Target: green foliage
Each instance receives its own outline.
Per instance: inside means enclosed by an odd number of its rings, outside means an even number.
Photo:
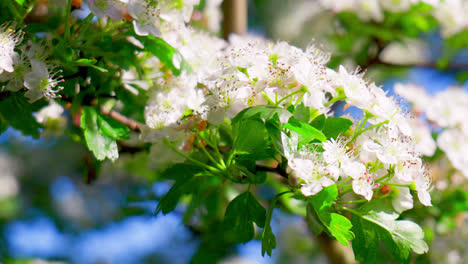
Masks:
[[[328,139],[333,138],[337,138],[338,135],[345,132],[351,127],[353,123],[351,120],[343,118],[337,117],[330,117],[326,119],[325,119],[322,131],[323,133],[327,138]]]
[[[326,136],[320,131],[312,126],[308,124],[298,120],[293,117],[291,117],[288,121],[283,127],[296,132],[302,136],[302,138],[299,143],[300,144],[308,143],[309,142],[315,139],[319,140],[320,141],[326,141]]]
[[[332,206],[334,202],[338,196],[338,190],[336,185],[332,185],[325,188],[317,194],[309,198],[310,203],[311,203],[317,217],[320,222],[332,236],[336,238],[342,245],[348,246],[349,244],[348,240],[354,240],[354,234],[350,230],[352,226],[351,222],[347,218],[343,216],[333,212]]]
[[[184,61],[180,53],[175,49],[163,40],[163,39],[151,36],[137,36],[137,40],[138,39],[142,42],[146,49],[159,59],[164,65],[170,69],[173,74],[177,76],[181,73],[183,69],[188,70],[189,65]],[[177,59],[179,63],[175,63]]]
[[[265,226],[266,211],[264,208],[250,192],[251,191],[246,191],[238,196],[230,202],[226,210],[224,221],[224,227],[229,233],[228,235],[232,241],[245,243],[251,240],[255,234],[255,230],[253,225],[254,221],[260,228]]]
[[[352,244],[356,259],[364,263],[375,263],[381,240],[393,257],[400,263],[410,263],[412,251],[418,254],[422,254],[428,251],[428,246],[424,240],[424,234],[422,229],[415,223],[408,220],[396,220],[399,215],[393,211],[391,202],[383,200],[372,200],[372,201],[356,210],[347,209],[352,213],[353,232],[357,235]]]
[[[198,187],[197,182],[199,179],[195,178],[195,175],[203,171],[201,168],[197,166],[183,163],[178,163],[167,169],[159,175],[163,179],[171,179],[175,181],[173,185],[166,195],[162,197],[157,206],[155,214],[161,213],[166,214],[174,210],[182,195],[190,193],[194,191],[194,189]]]
[[[110,123],[106,122],[100,115],[94,107],[83,107],[82,111],[81,120],[81,127],[84,132],[84,137],[89,150],[91,150],[96,158],[99,160],[103,160],[107,158],[113,160],[118,157],[118,148],[115,139],[119,135],[113,131],[119,131],[119,129],[113,129]],[[101,128],[100,124],[104,124],[105,128]],[[101,131],[105,131],[105,133],[101,133]],[[103,121],[98,121],[100,119]]]
[[[44,104],[38,102],[31,104],[28,102],[26,97],[24,97],[24,93],[11,93],[5,98],[0,100],[0,133],[4,131],[9,126],[10,126],[22,132],[22,134],[27,136],[30,135],[35,138],[39,138],[40,134],[40,126],[35,119],[32,113]]]

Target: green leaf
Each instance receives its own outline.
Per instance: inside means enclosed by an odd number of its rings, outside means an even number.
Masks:
[[[106,69],[95,65],[97,61],[96,59],[79,59],[77,60],[72,63],[78,66],[89,67],[90,67],[95,69],[101,72],[108,72],[108,70]]]
[[[291,113],[284,109],[279,107],[269,106],[254,106],[256,107],[252,107],[245,109],[236,115],[237,116],[232,119],[233,124],[243,119],[247,119],[256,116],[264,122],[266,122],[272,119],[277,115],[280,121],[289,119],[292,115]]]
[[[267,253],[270,257],[272,253],[272,249],[276,248],[276,239],[271,229],[271,224],[270,226],[273,210],[275,207],[277,201],[281,196],[285,194],[290,193],[290,191],[286,191],[276,195],[272,200],[266,216],[265,225],[262,234],[262,255],[263,257],[266,251]]]
[[[15,2],[19,4],[21,6],[23,6],[25,2],[25,0],[15,0]]]
[[[348,246],[349,244],[348,240],[354,240],[354,234],[350,230],[352,226],[351,222],[345,217],[341,215],[332,212],[332,204],[336,199],[338,195],[337,185],[332,185],[325,188],[317,194],[309,198],[309,200],[313,207],[318,218],[322,224],[326,227],[328,232],[339,241],[342,245]]]
[[[310,121],[310,109],[307,107],[302,103],[298,104],[300,105],[297,105],[294,111],[294,117],[298,120],[307,123]]]
[[[167,169],[161,173],[160,178],[163,179],[172,179],[176,181],[171,188],[160,200],[157,206],[155,214],[157,215],[160,211],[161,213],[166,214],[174,210],[181,197],[185,194],[192,192],[196,188],[200,185],[200,179],[193,177],[198,173],[202,172],[202,168],[194,165],[186,164],[182,163],[178,163]]]
[[[266,147],[266,140],[267,132],[264,124],[261,120],[255,119],[242,119],[233,126],[233,134],[234,140],[233,145],[233,149],[238,152],[246,152],[254,154],[262,149]]]
[[[418,254],[422,254],[428,251],[428,246],[424,240],[424,233],[420,226],[413,222],[406,220],[396,220],[399,216],[392,208],[391,202],[382,200],[372,200],[371,202],[361,207],[358,210],[346,209],[353,214],[352,220],[353,226],[353,230],[358,238],[353,243],[353,249],[357,260],[366,261],[365,263],[372,263],[375,256],[369,251],[375,251],[381,240],[393,257],[397,259],[400,263],[409,263],[411,259],[411,250]]]
[[[268,224],[264,229],[262,235],[262,256],[266,255],[265,254],[265,251],[270,257],[272,253],[272,249],[276,248],[276,240],[275,236],[272,231],[271,228],[270,224]]]
[[[325,119],[326,119],[324,114],[322,114],[314,118],[310,124],[312,126],[319,130],[322,130],[325,124]]]
[[[81,123],[81,127],[84,131],[84,135],[86,143],[88,147],[93,153],[98,160],[103,160],[107,158],[114,160],[118,158],[118,148],[115,139],[105,134],[101,134],[98,123],[98,114],[95,108],[86,106],[82,108]]]
[[[146,50],[150,52],[158,58],[164,65],[170,69],[173,74],[177,76],[181,73],[183,69],[189,70],[189,66],[187,62],[183,59],[181,54],[174,48],[162,39],[157,37],[149,36],[134,36],[139,40],[140,40],[145,47]]]
[[[0,101],[0,119],[1,125],[5,130],[7,126],[11,126],[16,129],[22,132],[22,134],[27,136],[30,135],[35,138],[39,138],[40,134],[40,124],[36,120],[33,115],[33,111],[37,109],[35,106],[39,103],[30,104],[25,96],[24,98],[24,93],[16,93],[9,93],[8,97]]]
[[[99,114],[97,118],[99,130],[100,133],[116,140],[121,140],[128,139],[130,130],[129,128],[116,120],[104,115],[100,114]]]
[[[348,130],[351,126],[353,124],[351,120],[343,118],[337,117],[332,117],[325,119],[324,125],[322,131],[325,136],[329,139],[330,138],[336,138],[339,134],[344,132]]]
[[[313,141],[311,140],[317,139],[321,141],[326,141],[327,139],[325,135],[320,131],[312,126],[306,123],[302,122],[298,120],[293,117],[291,117],[288,122],[282,127],[296,132],[302,136],[303,136],[305,141],[308,142]]]
[[[229,238],[234,241],[244,243],[250,241],[254,236],[254,230],[253,221],[260,227],[264,227],[266,211],[263,207],[251,193],[248,191],[241,194],[231,201],[226,210],[224,222],[225,229],[229,231]]]

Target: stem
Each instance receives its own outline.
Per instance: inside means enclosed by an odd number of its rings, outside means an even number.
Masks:
[[[256,165],[256,170],[260,171],[264,171],[271,172],[275,173],[287,179],[288,177],[288,175],[285,170],[282,170],[278,164],[278,166],[274,168],[262,165]]]
[[[368,127],[362,130],[361,129],[363,125],[367,122],[367,118],[366,117],[366,122],[364,122],[361,124],[361,128],[357,131],[353,137],[349,142],[348,144],[351,144],[358,136],[367,131],[371,129],[376,127],[380,127],[380,126],[389,122],[388,120],[384,121],[374,125]]]
[[[223,169],[225,168],[219,167],[220,165],[213,157],[206,149],[201,142],[198,142],[198,144],[200,147],[200,148],[207,157],[215,164],[221,169]]]
[[[336,203],[343,204],[355,204],[368,202],[368,200],[364,199],[360,199],[362,200],[345,201],[336,201]]]
[[[164,138],[163,141],[170,149],[186,159],[194,163],[199,166],[207,169],[213,172],[220,172],[218,169],[211,166],[205,164],[186,155],[173,146],[170,141],[166,138]]]
[[[114,119],[127,126],[132,130],[140,130],[143,125],[144,124],[142,124],[123,115],[113,110],[110,110],[103,106],[100,107],[101,113]]]
[[[66,8],[65,25],[65,40],[68,42],[70,38],[70,17],[72,2],[72,0],[68,0],[67,8]]]
[[[387,185],[395,186],[400,187],[409,187],[412,185],[410,184],[399,184],[386,182]]]
[[[300,89],[296,91],[291,93],[284,97],[275,104],[275,106],[280,106],[278,105],[286,99],[295,95],[295,94],[299,94],[297,93],[302,92],[302,89]]]
[[[210,147],[214,149],[216,154],[218,157],[219,161],[224,168],[226,168],[222,154],[219,151],[217,144],[214,143],[209,140],[202,135],[199,131],[195,129],[193,132],[202,140],[207,143]],[[217,163],[216,161],[215,163]]]

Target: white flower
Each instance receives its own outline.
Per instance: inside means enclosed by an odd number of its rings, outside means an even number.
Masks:
[[[335,184],[335,181],[331,178],[337,176],[337,168],[332,167],[329,169],[327,169],[324,163],[318,159],[310,159],[294,158],[296,159],[289,160],[288,164],[292,169],[295,176],[304,182],[301,186],[301,192],[306,196],[311,196],[316,194],[322,190],[324,186],[325,187]]]
[[[410,119],[410,125],[412,128],[413,133],[412,138],[415,143],[415,150],[420,153],[426,156],[432,156],[435,152],[437,147],[435,142],[431,135],[431,131],[427,124],[423,123],[420,119],[412,118],[414,119]]]
[[[462,172],[464,176],[468,178],[468,135],[457,129],[447,129],[440,134],[437,139],[437,145],[444,151],[451,163],[453,167],[457,168]]]
[[[381,129],[375,138],[371,138],[363,143],[363,148],[367,151],[375,153],[378,159],[382,162],[386,164],[396,164],[400,161],[407,160],[413,156],[413,146],[411,143],[411,139],[401,134],[392,135],[390,127],[386,126],[381,128]]]
[[[372,20],[374,21],[381,22],[383,19],[383,13],[381,8],[379,4],[379,0],[357,0],[356,3],[355,10],[357,14],[361,20],[366,21]]]
[[[468,109],[468,95],[464,92],[462,88],[456,87],[449,87],[448,89],[435,95],[430,101],[431,103],[430,108],[428,105],[426,114],[428,119],[437,122],[437,124],[443,127],[454,127],[459,124],[464,123],[465,119],[465,114]]]
[[[145,108],[145,119],[148,126],[154,129],[162,129],[166,127],[170,127],[175,128],[180,126],[185,122],[184,118],[190,120],[192,116],[197,116],[204,115],[206,111],[206,106],[203,105],[205,98],[202,90],[196,87],[196,76],[183,74],[177,77],[174,77],[166,83],[161,83],[161,89],[170,89],[168,90],[160,90],[155,92],[148,102],[148,104]]]
[[[127,6],[128,0],[88,0],[89,7],[90,9],[96,16],[101,17],[108,16],[116,20],[123,19]]]
[[[17,54],[19,53],[14,53],[13,58],[13,63],[14,71],[12,72],[2,71],[4,72],[0,74],[0,82],[7,82],[8,80],[8,84],[5,86],[6,91],[7,90],[15,92],[18,91],[24,87],[24,77],[27,71],[30,71],[29,66],[26,61],[24,56]]]
[[[372,199],[373,191],[375,187],[374,183],[374,179],[369,175],[364,175],[360,177],[353,180],[352,185],[353,190],[356,194],[364,196],[365,199],[370,201]]]
[[[43,97],[52,99],[60,96],[55,94],[63,87],[57,87],[58,84],[64,80],[60,77],[56,77],[59,72],[54,72],[46,63],[31,58],[32,71],[25,75],[24,86],[30,90],[26,92],[25,96],[29,98],[31,103]]]
[[[446,0],[441,2],[435,6],[433,14],[436,19],[438,20],[441,25],[442,36],[449,37],[459,32],[465,28],[468,24],[468,20],[466,16],[468,9],[468,3],[464,0]]]
[[[3,23],[5,24],[0,25],[0,75],[3,71],[12,72],[14,71],[13,65],[14,63],[14,56],[18,56],[14,50],[14,49],[22,40],[24,34],[21,30],[17,31],[14,31],[12,26],[7,23]]]
[[[411,6],[411,1],[413,0],[380,0],[380,3],[384,9],[389,11],[392,12],[403,12],[409,10]]]
[[[59,104],[53,101],[49,104],[49,105],[43,108],[38,112],[33,115],[38,123],[45,124],[47,120],[52,119],[57,119],[61,117],[61,116],[64,112],[64,108]]]
[[[424,111],[429,107],[429,102],[431,102],[430,96],[428,95],[423,87],[413,84],[406,84],[398,83],[393,87],[396,93],[404,98],[412,104],[413,110],[417,112]]]
[[[397,187],[396,188],[398,192],[397,196],[392,199],[392,205],[396,212],[401,213],[404,211],[408,210],[413,208],[413,198],[408,187]]]
[[[129,0],[128,7],[128,13],[132,16],[135,32],[139,35],[145,36],[150,34],[154,36],[160,36],[162,32],[169,32],[173,30],[178,30],[184,27],[184,23],[189,21],[193,10],[193,6],[199,3],[199,0],[186,0],[182,1],[160,0]]]
[[[418,198],[423,205],[427,206],[431,206],[431,197],[429,192],[431,189],[431,184],[432,182],[429,176],[424,173],[425,174],[421,174],[416,178],[414,182],[416,187]]]
[[[338,87],[342,87],[347,98],[346,101],[349,104],[363,109],[367,109],[371,106],[374,101],[374,98],[369,89],[366,82],[362,79],[362,75],[358,74],[349,74],[344,67],[340,65],[339,70],[334,79]]]

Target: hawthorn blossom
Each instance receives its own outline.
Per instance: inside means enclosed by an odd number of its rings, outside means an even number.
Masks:
[[[30,103],[34,102],[43,97],[51,99],[58,97],[57,93],[62,89],[58,84],[63,81],[60,76],[56,76],[60,73],[54,70],[51,66],[49,66],[44,62],[33,59],[31,59],[31,63],[32,71],[26,74],[24,80],[24,85],[28,90],[25,95],[25,96],[29,98]]]
[[[125,16],[127,5],[129,0],[88,0],[89,7],[92,12],[97,16],[99,17],[103,17],[107,16],[111,18],[116,20],[123,19]]]
[[[42,135],[47,137],[52,135],[57,136],[61,136],[67,124],[67,117],[63,116],[64,108],[59,104],[54,101],[50,101],[49,105],[44,107],[36,113],[33,114],[37,122],[41,124],[45,128],[42,132]]]
[[[149,35],[160,36],[162,32],[169,32],[175,29],[183,28],[185,22],[189,21],[193,10],[193,6],[199,3],[199,0],[190,0],[178,1],[162,0],[158,1],[154,0],[129,0],[128,5],[128,14],[134,19],[133,23],[136,34],[143,36]]]
[[[24,87],[24,77],[26,72],[30,71],[30,67],[28,62],[26,60],[25,56],[15,53],[13,57],[13,63],[14,71],[12,72],[3,71],[3,73],[0,73],[0,82],[8,82],[4,89],[15,92],[18,91]]]
[[[5,71],[10,73],[14,71],[14,66],[13,68],[15,57],[19,55],[14,51],[14,50],[17,45],[21,42],[24,34],[21,30],[17,31],[14,30],[12,25],[8,24],[9,23],[5,23],[0,26],[0,74]]]
[[[445,153],[453,166],[462,172],[464,176],[468,178],[468,134],[464,133],[460,130],[456,129],[447,129],[440,134],[437,139],[437,144]]]

